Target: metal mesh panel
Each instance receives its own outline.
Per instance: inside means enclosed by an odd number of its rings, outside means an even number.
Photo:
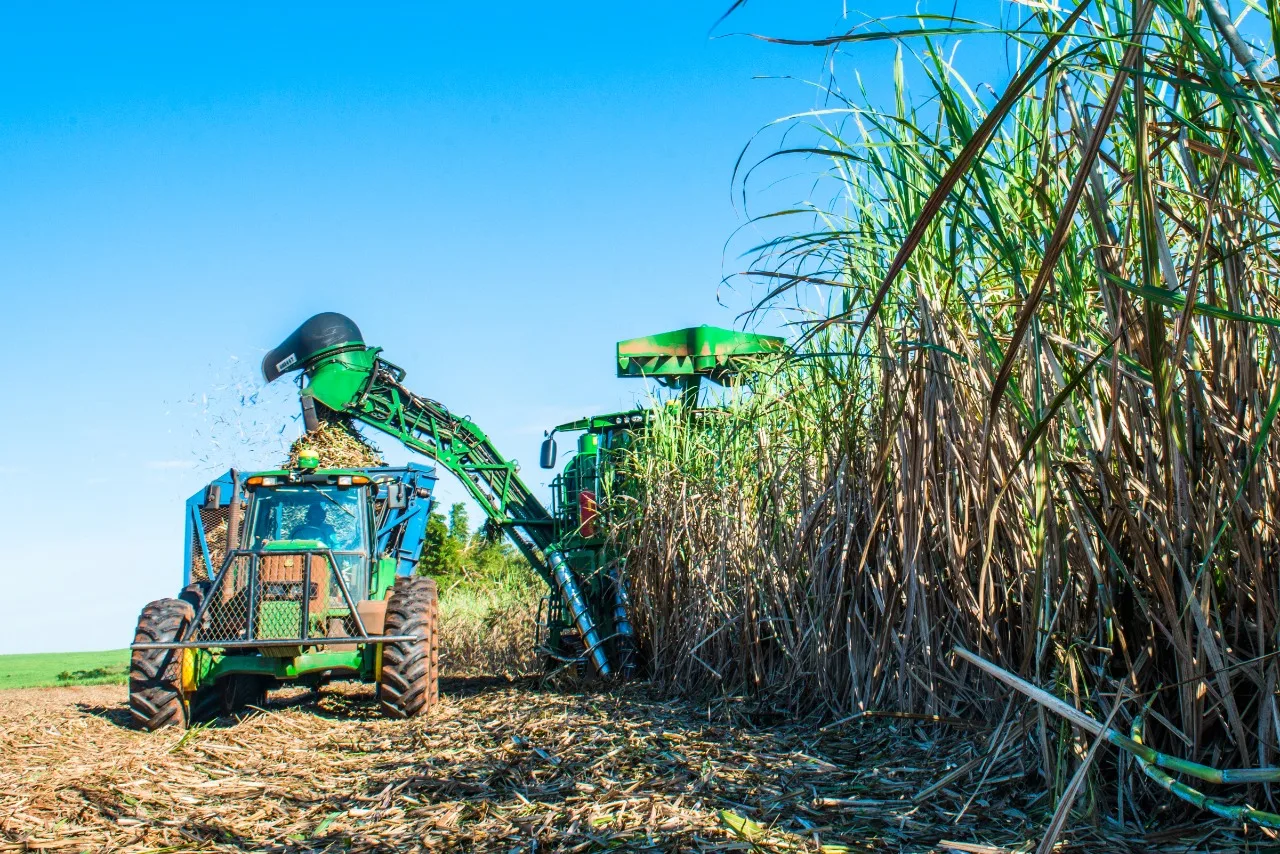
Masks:
[[[343,637],[360,636],[356,618],[349,608],[339,585],[338,576],[330,568],[328,611],[324,619],[324,629],[319,634],[328,637]],[[357,591],[356,585],[360,585],[364,570],[362,566],[355,574],[356,578],[347,578],[348,591],[353,601],[357,601],[364,596]]]
[[[363,555],[349,554],[336,554],[335,559],[348,591],[353,600],[358,601],[369,597],[369,581],[370,569],[367,558]],[[340,590],[335,585],[331,588],[333,596],[339,601],[335,602],[335,607],[342,607]]]
[[[260,559],[258,566],[258,624],[254,633],[256,639],[285,639],[301,637],[304,614],[308,617],[308,634],[314,636],[321,627],[319,624],[327,607],[331,579],[326,560],[322,556],[290,555],[270,555]],[[307,581],[306,564],[310,560],[310,579]]]
[[[208,641],[247,640],[250,569],[251,559],[244,555],[235,558],[211,593],[210,600],[198,633],[198,639]]]
[[[210,579],[210,574],[206,566],[201,549],[201,531],[193,530],[191,534],[190,551],[191,563],[188,568],[191,581],[206,581]]]
[[[212,568],[206,566],[200,543],[200,532],[193,531],[191,548],[192,562],[190,569],[192,581],[209,581],[220,567],[225,555],[229,513],[229,508],[224,507],[208,508],[202,507],[198,510],[205,539],[213,566]]]
[[[301,639],[305,619],[307,636],[311,640],[360,635],[356,620],[342,594],[338,578],[328,560],[323,555],[287,554],[270,554],[254,560],[247,556],[236,557],[211,594],[210,604],[196,638],[205,642]],[[250,605],[253,609],[252,632],[250,637]],[[310,563],[309,580],[306,570]]]

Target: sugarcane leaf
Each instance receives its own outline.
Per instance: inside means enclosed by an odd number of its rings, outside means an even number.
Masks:
[[[1035,281],[1019,312],[1008,349],[997,373],[989,400],[986,419],[984,423],[981,456],[984,471],[989,462],[988,452],[992,426],[1023,339],[1030,324],[1045,288],[1052,276],[1059,256],[1066,245],[1066,237],[1087,184],[1092,161],[1098,156],[1108,128],[1117,111],[1127,75],[1123,70],[1116,70],[1107,99],[1102,108],[1092,136],[1082,155],[1073,181],[1051,236]],[[1140,39],[1155,8],[1149,3],[1143,6],[1135,23],[1132,44],[1127,52],[1129,65],[1134,64],[1134,58],[1141,50]]]
[[[885,275],[880,287],[867,310],[866,316],[859,330],[854,347],[855,351],[883,303],[889,289],[900,274],[954,187],[989,141],[995,130],[1008,114],[1049,59],[1058,45],[1091,4],[1092,0],[1082,0],[1075,9],[1051,36],[1013,81],[953,161],[929,197]]]
[[[1168,307],[1181,310],[1186,306],[1186,299],[1173,291],[1155,286],[1134,283],[1104,271],[1103,274],[1107,279],[1128,292]],[[1197,301],[1192,304],[1192,311],[1196,314],[1234,322],[1251,323],[1280,328],[1280,319],[1266,315],[1246,314]]]
[[[1090,359],[1063,387],[1050,402],[1043,417],[1036,424],[1023,442],[1016,459],[1015,466],[1023,460],[1038,441],[1047,431],[1063,406],[1088,377],[1094,368],[1111,350],[1120,338],[1118,333],[1110,342]]]

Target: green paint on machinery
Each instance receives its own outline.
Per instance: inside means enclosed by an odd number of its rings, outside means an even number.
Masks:
[[[405,370],[382,358],[381,349],[366,345],[355,323],[341,314],[327,313],[310,318],[264,359],[262,372],[269,382],[290,371],[301,371],[305,379],[300,396],[308,428],[317,422],[318,407],[341,413],[394,437],[410,449],[435,460],[458,478],[494,524],[510,538],[550,588],[542,608],[540,649],[552,662],[586,662],[600,676],[626,675],[634,668],[634,642],[619,559],[607,551],[598,502],[611,469],[611,455],[629,441],[630,432],[645,425],[645,410],[597,416],[556,426],[544,444],[543,467],[554,466],[554,433],[581,431],[577,453],[554,482],[552,506],[549,511],[520,478],[516,465],[501,454],[479,427],[436,401],[417,395],[404,384]],[[685,393],[685,401],[694,400],[700,381],[729,382],[751,358],[777,353],[785,346],[781,338],[701,326],[618,343],[618,376],[651,378]]]
[[[320,469],[316,455],[302,450],[296,468],[221,476],[187,502],[186,586],[178,598],[157,600],[143,609],[132,649],[129,700],[135,721],[146,729],[190,723],[261,700],[267,688],[288,682],[317,686],[329,678],[353,678],[377,684],[384,712],[402,718],[429,711],[438,697],[435,625],[437,604],[434,580],[412,576],[423,546],[435,472],[422,464],[360,469]],[[550,589],[540,608],[538,647],[551,667],[589,668],[600,677],[628,676],[635,668],[636,646],[628,610],[622,556],[611,550],[604,517],[618,457],[651,416],[645,409],[594,416],[558,425],[546,435],[541,454],[543,468],[554,468],[557,434],[578,432],[576,452],[553,481],[550,510],[536,497],[479,426],[405,386],[405,370],[382,358],[380,348],[367,346],[354,322],[337,313],[312,316],[262,361],[267,382],[299,370],[303,416],[309,431],[324,410],[339,413],[381,431],[449,470],[464,485],[495,527],[509,537]],[[648,377],[679,391],[684,404],[695,404],[701,380],[729,383],[751,359],[781,351],[783,339],[703,326],[618,343],[617,365],[619,377]]]
[[[726,382],[739,373],[743,359],[782,352],[786,346],[782,338],[742,332],[704,325],[617,342],[617,376],[622,377],[641,377],[654,378],[666,385],[683,388],[697,383],[703,377],[718,383]]]
[[[192,723],[260,701],[268,688],[289,682],[314,687],[333,677],[376,683],[384,712],[399,718],[429,711],[438,696],[434,581],[412,576],[422,549],[435,481],[434,470],[421,464],[353,469],[320,469],[314,453],[302,452],[298,468],[256,472],[244,477],[231,470],[188,500],[185,587],[177,598],[156,600],[143,609],[131,649],[130,704],[135,722],[146,729]]]

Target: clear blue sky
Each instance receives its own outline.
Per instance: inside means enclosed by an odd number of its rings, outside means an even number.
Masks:
[[[542,429],[562,419],[629,404],[638,390],[612,377],[612,343],[619,339],[704,322],[733,325],[747,298],[716,289],[738,262],[723,257],[724,242],[743,219],[729,202],[732,165],[751,134],[774,118],[815,104],[813,89],[759,76],[819,77],[823,52],[707,35],[729,0],[687,2],[514,4],[288,5],[10,4],[0,14],[0,324],[6,351],[0,443],[3,618],[0,653],[126,646],[142,603],[176,593],[181,579],[182,501],[229,465],[268,466],[297,431],[291,386],[272,389],[243,411],[236,395],[250,387],[262,354],[315,311],[341,310],[408,372],[411,387],[475,418],[539,485],[537,446]],[[842,3],[756,0],[718,30],[819,37],[839,27]],[[873,88],[887,82],[891,45],[860,53],[858,66]],[[911,11],[915,3],[849,3],[875,14]]]

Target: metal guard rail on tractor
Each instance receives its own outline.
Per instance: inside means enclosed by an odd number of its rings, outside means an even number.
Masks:
[[[130,645],[130,650],[219,648],[224,649],[248,649],[269,647],[322,646],[362,643],[388,643],[411,642],[422,639],[416,635],[369,635],[350,595],[331,548],[290,550],[238,549],[228,552],[219,571],[195,616],[180,640],[169,642],[136,642]],[[260,561],[265,557],[284,557],[303,556],[303,579],[299,588],[307,597],[299,602],[299,638],[254,638],[259,584],[258,574]],[[248,592],[245,616],[244,638],[202,640],[194,639],[211,607],[216,603],[231,567],[240,558],[248,558],[249,564],[245,588]],[[312,637],[309,629],[312,582],[311,557],[323,556],[348,609],[348,615],[358,633],[353,635]]]

